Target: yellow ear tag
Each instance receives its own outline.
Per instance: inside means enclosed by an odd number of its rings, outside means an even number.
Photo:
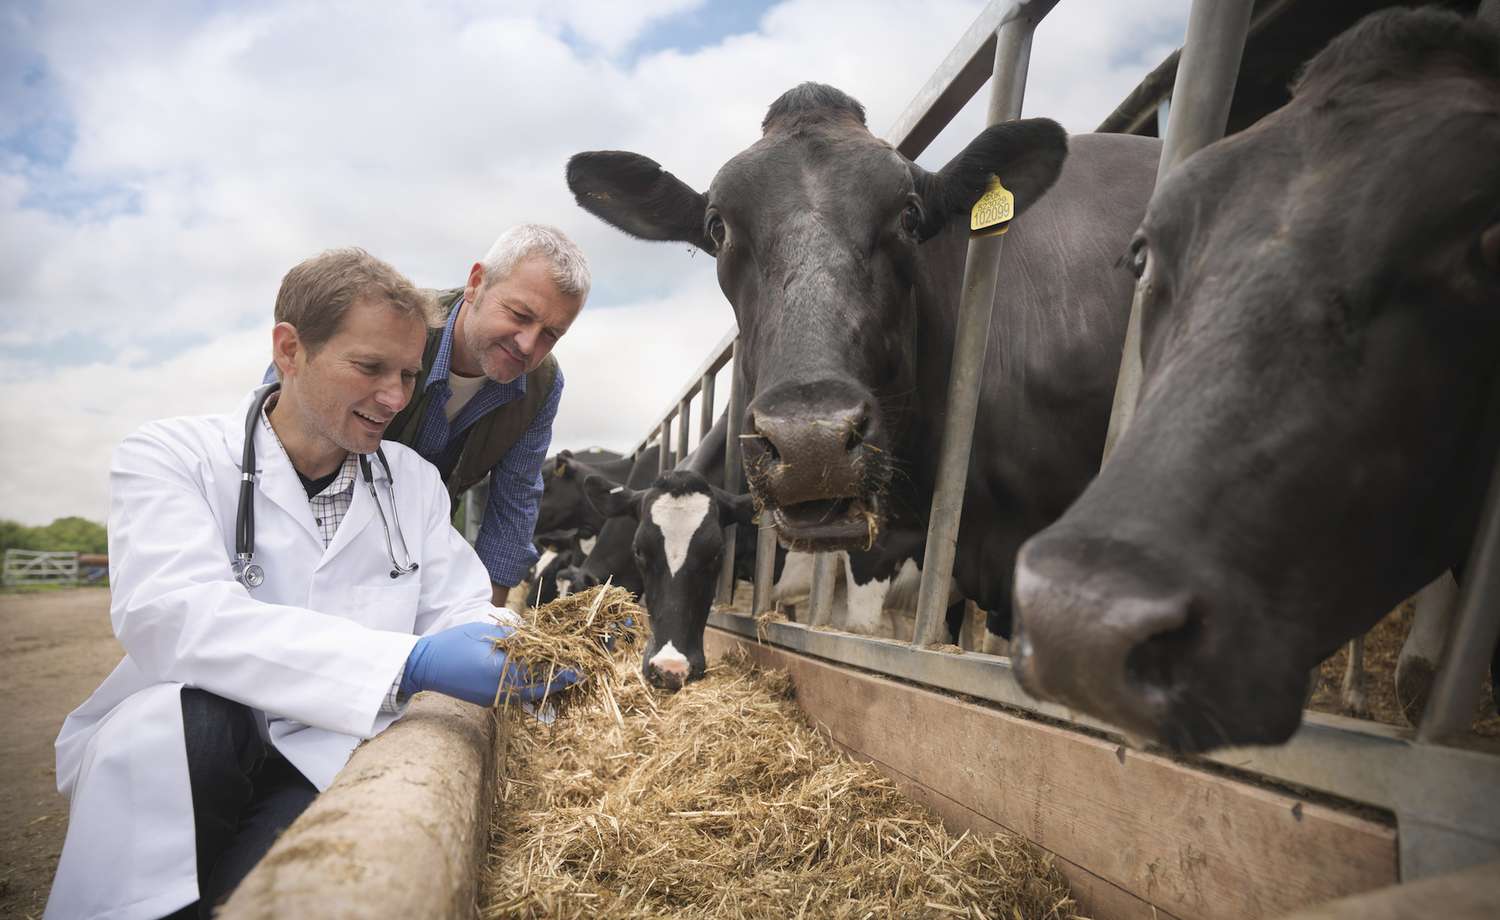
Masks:
[[[971,211],[970,229],[972,238],[1000,235],[1006,232],[1014,215],[1014,195],[1002,185],[998,177],[992,175],[985,192],[974,205]]]

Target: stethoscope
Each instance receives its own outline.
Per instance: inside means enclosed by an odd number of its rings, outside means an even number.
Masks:
[[[267,399],[281,388],[277,381],[258,390],[246,418],[245,437],[242,460],[242,473],[236,521],[235,558],[231,564],[236,580],[248,589],[257,588],[265,582],[264,568],[254,561],[254,499],[255,461],[254,434]],[[412,558],[402,533],[394,490],[394,481],[389,463],[381,447],[375,453],[387,476],[392,516],[395,520],[397,540],[401,543],[406,565],[396,561],[389,523],[377,495],[368,453],[359,455],[359,465],[376,509],[381,519],[389,556],[393,567],[389,574],[392,579],[416,572],[420,566]]]

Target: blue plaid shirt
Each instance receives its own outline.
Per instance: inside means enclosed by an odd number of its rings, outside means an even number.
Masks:
[[[543,485],[541,469],[550,444],[552,427],[565,381],[559,367],[551,393],[528,428],[491,472],[487,505],[474,547],[494,583],[509,586],[519,583],[539,556],[532,542]],[[450,424],[444,410],[451,393],[449,382],[455,322],[464,301],[460,300],[451,312],[425,385],[432,395],[412,448],[441,469],[462,450],[461,434],[495,408],[523,397],[527,381],[525,374],[506,385],[487,379]],[[274,363],[267,372],[266,383],[276,380]]]

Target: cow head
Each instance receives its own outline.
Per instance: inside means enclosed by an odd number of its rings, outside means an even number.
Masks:
[[[628,233],[647,239],[686,241],[715,256],[719,281],[739,320],[742,374],[751,396],[743,423],[742,448],[747,477],[758,502],[769,511],[784,543],[798,549],[868,548],[881,526],[892,476],[909,457],[919,316],[934,298],[956,302],[970,209],[996,173],[1014,194],[1018,212],[1036,201],[1056,178],[1066,154],[1066,135],[1056,123],[1039,118],[988,127],[941,171],[928,173],[869,132],[860,103],[828,85],[804,84],[781,96],[767,111],[760,140],[722,166],[706,193],[697,192],[640,154],[592,151],[571,158],[567,180],[581,206]],[[932,267],[934,247],[947,252],[940,269]]]
[[[1312,60],[1285,109],[1188,159],[1159,186],[1126,259],[1141,281],[1144,376],[1136,417],[1098,477],[1064,517],[1023,546],[1016,572],[1018,670],[1024,686],[1180,750],[1285,740],[1298,725],[1310,668],[1463,555],[1495,457],[1500,345],[1500,44],[1496,35],[1449,13],[1395,10],[1367,18]]]
[[[577,461],[569,450],[562,450],[555,456],[547,459],[542,466],[543,494],[539,506],[535,529],[540,541],[543,535],[568,531],[578,528],[583,528],[596,535],[604,520],[584,498],[581,487],[582,478],[595,470],[587,464]]]
[[[652,633],[643,658],[643,673],[653,686],[676,691],[686,682],[702,677],[706,670],[702,640],[723,556],[723,528],[733,523],[748,523],[754,511],[749,495],[733,496],[707,483],[703,477],[691,471],[675,470],[665,474],[645,490],[635,490],[592,475],[583,484],[590,500],[600,512],[613,519],[633,519],[636,524],[632,550],[644,583],[644,598]]]

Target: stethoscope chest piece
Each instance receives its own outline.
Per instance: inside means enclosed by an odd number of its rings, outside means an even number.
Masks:
[[[265,577],[263,568],[259,564],[251,563],[242,568],[242,582],[246,587],[251,589],[259,587],[264,583]]]

